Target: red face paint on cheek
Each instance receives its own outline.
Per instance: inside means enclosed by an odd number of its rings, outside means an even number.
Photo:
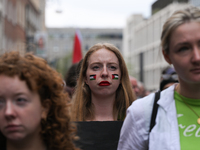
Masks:
[[[118,74],[112,74],[112,79],[114,80],[118,80],[119,77]]]
[[[90,80],[96,80],[96,75],[90,75]]]

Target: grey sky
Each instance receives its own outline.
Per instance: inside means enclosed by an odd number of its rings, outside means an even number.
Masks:
[[[125,25],[127,19],[130,15],[135,14],[139,14],[137,13],[143,14],[143,16],[147,18],[150,16],[151,10],[151,4],[157,0],[52,0],[48,2],[47,1],[46,12],[46,26],[49,27],[74,27],[79,28],[77,27],[99,28],[123,28]],[[62,10],[62,13],[56,13],[57,10]]]

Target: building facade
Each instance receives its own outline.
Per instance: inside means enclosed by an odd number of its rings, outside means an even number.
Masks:
[[[29,50],[28,48],[30,43],[29,43],[32,36],[37,32],[41,30],[42,30],[40,18],[42,17],[41,12],[44,12],[45,8],[43,4],[43,6],[39,5],[38,6],[32,1],[37,1],[41,3],[45,3],[45,0],[0,0],[0,37],[1,41],[0,45],[0,54],[2,54],[6,52],[7,51],[18,50],[22,54]]]
[[[130,74],[137,78],[139,81],[143,82],[145,87],[149,90],[156,90],[159,88],[161,71],[168,65],[162,56],[160,44],[160,38],[163,24],[169,16],[170,17],[173,12],[179,9],[182,9],[190,4],[184,3],[171,3],[153,15],[148,19],[144,19],[142,15],[138,14],[133,15],[128,18],[126,26],[123,33],[124,38],[123,41],[123,54],[127,64]]]
[[[64,56],[70,53],[72,53],[73,49],[75,32],[77,30],[74,28],[47,28],[48,38],[48,42],[47,46],[48,52],[47,57],[49,62],[51,62]],[[122,29],[105,29],[85,28],[80,28],[79,30],[81,34],[81,39],[82,51],[83,55],[87,52],[90,47],[97,43],[101,43],[108,42],[113,44],[119,48],[121,51],[122,47]]]
[[[198,0],[158,0],[154,2],[151,7],[152,13],[152,15],[159,11],[168,5],[172,3],[189,3],[195,6],[199,7],[200,5],[200,1]]]
[[[189,4],[190,3],[195,6],[200,7],[200,1],[198,0],[189,0]]]
[[[25,1],[19,0],[3,0],[3,8],[4,6],[3,15],[4,22],[3,29],[3,49],[5,53],[6,49],[8,51],[12,50],[17,49],[19,48],[21,52],[24,51],[25,47],[24,45],[25,39],[25,29],[24,31],[25,23],[25,17],[24,19],[25,11],[24,12],[25,5]]]

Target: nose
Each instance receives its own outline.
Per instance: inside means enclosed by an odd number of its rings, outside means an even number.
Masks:
[[[196,64],[199,64],[200,66],[200,48],[199,47],[195,47],[193,51],[192,62]]]
[[[6,119],[10,120],[16,117],[14,106],[15,105],[11,104],[13,103],[8,101],[6,104],[5,109],[5,113],[4,111],[5,117]]]
[[[106,66],[104,66],[102,70],[102,74],[101,75],[103,78],[108,77],[108,71]]]

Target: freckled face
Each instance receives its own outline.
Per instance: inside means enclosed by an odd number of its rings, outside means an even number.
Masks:
[[[169,54],[164,54],[165,59],[168,63],[173,64],[176,71],[179,76],[179,81],[182,82],[191,84],[199,84],[200,82],[200,23],[194,22],[188,22],[190,23],[185,23],[176,28],[170,37]]]
[[[39,138],[40,134],[39,135],[40,129],[40,123],[42,116],[43,108],[41,104],[39,94],[31,91],[28,88],[25,81],[21,81],[17,76],[13,77],[9,77],[4,75],[0,75],[0,130],[2,133],[7,139],[7,140],[14,141],[19,141],[23,140],[28,137],[34,137]]]
[[[103,48],[104,49],[100,49],[91,54],[91,55],[88,60],[88,67],[86,73],[86,84],[90,87],[92,94],[96,94],[102,96],[110,95],[115,94],[118,87],[120,83],[121,76],[121,72],[118,59],[114,53],[108,50]],[[90,80],[90,75],[96,75],[96,80]],[[119,77],[119,78],[114,80],[112,76],[113,74],[117,74]]]

